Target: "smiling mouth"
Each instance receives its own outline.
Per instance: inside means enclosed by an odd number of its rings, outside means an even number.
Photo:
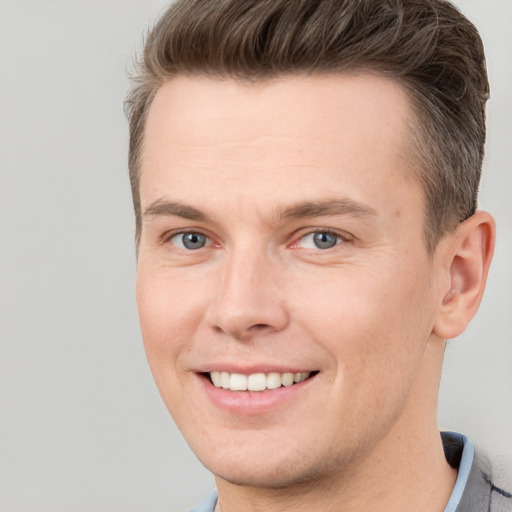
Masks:
[[[264,373],[256,373],[248,375],[236,373],[214,371],[204,374],[215,387],[233,391],[250,391],[255,392],[276,389],[282,387],[288,387],[306,380],[317,374],[319,372],[281,373],[276,372]]]

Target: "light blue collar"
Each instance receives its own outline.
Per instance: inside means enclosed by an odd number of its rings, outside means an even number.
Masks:
[[[473,443],[466,437],[460,434],[452,433],[448,433],[460,438],[463,442],[463,449],[457,477],[453,490],[448,503],[444,511],[445,512],[456,512],[456,511],[466,487],[471,470],[475,453],[475,449]]]

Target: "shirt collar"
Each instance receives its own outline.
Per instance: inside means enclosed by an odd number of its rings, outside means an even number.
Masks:
[[[475,456],[475,451],[473,443],[466,437],[460,434],[452,432],[443,432],[441,435],[445,452],[445,456],[449,464],[458,470],[458,475],[450,498],[444,512],[456,512],[469,481],[471,471]]]

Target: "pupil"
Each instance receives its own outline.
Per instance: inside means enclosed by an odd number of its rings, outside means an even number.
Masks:
[[[197,249],[201,248],[205,245],[206,237],[198,233],[188,233],[183,236],[183,243],[186,248],[191,249]]]
[[[317,247],[321,249],[330,248],[336,245],[336,236],[328,233],[316,233],[314,236],[314,242]]]

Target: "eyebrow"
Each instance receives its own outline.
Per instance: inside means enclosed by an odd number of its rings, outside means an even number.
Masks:
[[[322,201],[310,201],[302,202],[281,208],[277,214],[277,221],[325,216],[348,215],[359,217],[377,216],[377,211],[370,206],[345,198]],[[199,222],[208,222],[209,218],[205,213],[191,206],[181,203],[162,199],[158,199],[149,206],[144,212],[143,217],[168,216],[175,216]]]
[[[377,211],[373,208],[367,205],[345,198],[323,201],[303,202],[282,208],[278,214],[278,220],[291,219],[297,219],[309,217],[331,216],[340,215],[350,215],[358,217],[364,217],[377,216]]]
[[[143,216],[145,218],[159,216],[174,216],[181,217],[186,219],[200,222],[204,222],[208,221],[208,217],[201,211],[191,206],[182,203],[159,199],[154,202],[144,211]]]

